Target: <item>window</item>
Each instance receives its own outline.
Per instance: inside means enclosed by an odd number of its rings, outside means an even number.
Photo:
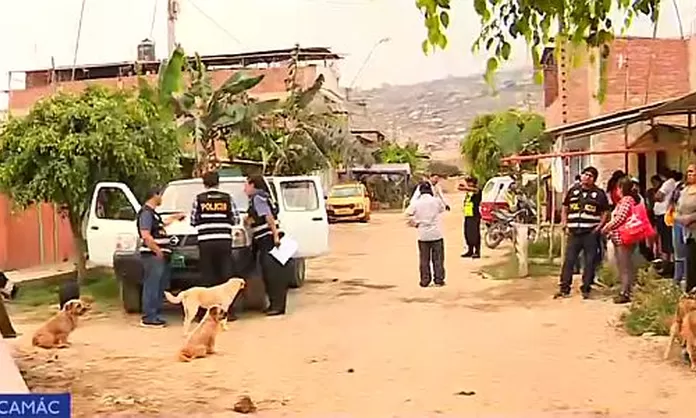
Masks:
[[[342,197],[360,197],[364,196],[364,192],[362,187],[356,186],[349,187],[343,186],[345,187],[339,187],[335,188],[331,191],[330,196],[339,198]]]
[[[97,218],[101,219],[120,220],[135,220],[136,216],[135,210],[123,191],[118,188],[101,188],[97,196],[96,207],[95,209]]]
[[[299,181],[293,181],[281,182],[281,194],[285,208],[289,211],[311,211],[319,209],[319,198],[317,190],[313,181],[305,180],[301,180]]]

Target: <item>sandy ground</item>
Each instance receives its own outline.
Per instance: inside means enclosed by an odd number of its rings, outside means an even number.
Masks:
[[[422,289],[418,287],[415,233],[398,214],[376,214],[370,224],[332,224],[331,255],[309,263],[306,287],[292,292],[288,316],[268,318],[252,314],[235,323],[218,340],[218,355],[188,364],[175,362],[175,354],[181,342],[181,327],[175,310],[170,319],[177,324],[161,331],[136,327],[137,318],[120,315],[88,318],[72,336],[73,348],[56,352],[36,351],[30,347],[28,337],[37,324],[19,320],[17,326],[24,335],[13,343],[30,386],[36,391],[72,391],[75,416],[95,416],[122,411],[167,415],[234,416],[230,409],[240,395],[248,394],[259,406],[258,416],[402,417],[445,416],[597,416],[694,417],[696,376],[676,360],[665,363],[659,360],[663,339],[628,337],[614,326],[621,308],[600,300],[583,301],[578,297],[557,302],[551,299],[556,279],[496,281],[482,279],[475,271],[483,264],[503,255],[503,250],[485,252],[483,260],[461,260],[460,219],[458,213],[447,214],[447,287]]]

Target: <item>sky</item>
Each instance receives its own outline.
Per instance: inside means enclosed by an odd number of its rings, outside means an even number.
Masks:
[[[177,39],[187,51],[203,54],[230,53],[267,49],[288,48],[297,43],[303,46],[328,46],[347,57],[339,64],[342,85],[350,85],[364,62],[365,67],[355,80],[354,87],[371,88],[386,84],[410,84],[453,76],[481,74],[485,67],[486,55],[472,55],[470,46],[479,33],[479,21],[473,10],[473,0],[454,0],[447,49],[425,56],[420,46],[425,34],[422,18],[412,0],[180,0],[181,11],[177,27]],[[57,66],[71,65],[73,61],[78,20],[82,0],[0,0],[0,58],[0,90],[7,90],[9,70],[49,68],[53,56]],[[77,59],[79,65],[134,60],[138,43],[145,38],[155,39],[158,58],[166,56],[166,0],[86,0],[82,30]],[[659,37],[679,37],[680,31],[672,2],[664,2],[657,31]],[[676,0],[687,37],[696,27],[696,2],[692,0]],[[505,68],[530,67],[530,61],[522,44],[515,44],[512,58]],[[652,36],[651,22],[637,21],[628,34],[636,36]],[[23,78],[15,75],[11,81],[12,88],[22,87]],[[0,111],[6,106],[6,98],[0,97]],[[375,46],[383,37],[390,40]],[[365,60],[374,47],[373,56]]]

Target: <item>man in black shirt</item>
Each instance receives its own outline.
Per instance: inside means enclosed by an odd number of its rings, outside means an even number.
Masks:
[[[477,186],[477,179],[473,177],[467,177],[464,184],[460,189],[466,191],[463,201],[462,207],[464,219],[464,236],[467,247],[467,251],[460,256],[465,257],[480,258],[481,245],[480,222],[480,204],[482,195]]]
[[[566,253],[562,268],[559,291],[553,298],[560,298],[569,297],[572,282],[573,268],[579,257],[580,253],[583,253],[584,263],[581,291],[584,299],[589,297],[596,270],[600,230],[607,220],[609,207],[608,199],[604,191],[595,185],[598,175],[596,168],[589,166],[582,171],[580,183],[572,186],[563,200],[562,221],[563,227],[568,236]]]

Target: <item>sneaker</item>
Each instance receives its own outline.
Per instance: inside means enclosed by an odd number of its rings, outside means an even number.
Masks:
[[[441,287],[445,286],[445,282],[436,282],[433,284],[437,287]]]
[[[471,252],[464,252],[466,253],[462,253],[460,257],[465,258],[472,257],[473,253]]]
[[[586,300],[590,299],[590,292],[582,292],[582,297],[585,301]]]
[[[284,315],[286,311],[282,310],[274,309],[270,309],[266,312],[266,316],[277,316]]]
[[[473,259],[479,259],[481,258],[480,254],[476,253],[477,254],[474,254],[470,257]]]
[[[141,327],[152,328],[162,328],[166,326],[166,321],[165,321],[161,319],[157,319],[153,320],[141,320],[140,325]]]
[[[565,292],[559,291],[553,297],[553,299],[568,298],[570,297],[570,293],[569,292]]]
[[[613,298],[613,302],[616,304],[626,304],[631,302],[631,300],[629,296],[625,294],[622,293]]]

